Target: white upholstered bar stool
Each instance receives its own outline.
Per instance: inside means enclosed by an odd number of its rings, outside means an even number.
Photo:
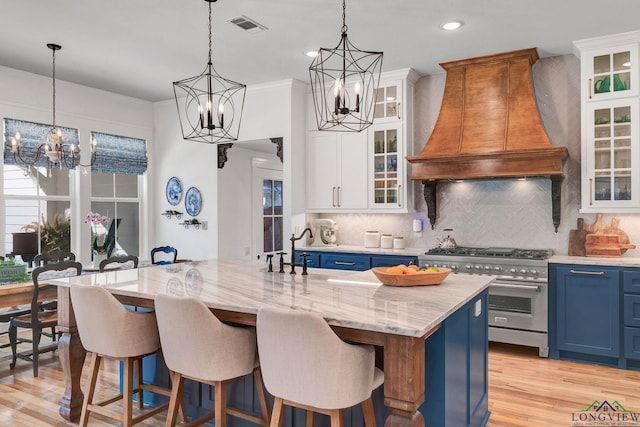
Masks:
[[[346,343],[339,338],[321,316],[314,313],[262,307],[257,313],[257,337],[259,354],[266,388],[275,398],[272,416],[271,427],[280,427],[284,404],[307,410],[307,426],[314,425],[314,412],[330,415],[332,427],[343,426],[343,410],[362,402],[365,426],[374,427],[376,423],[371,392],[383,383],[383,372],[375,366],[374,346],[368,345],[357,345]]]
[[[260,370],[256,345],[256,334],[254,328],[228,325],[219,320],[202,301],[191,297],[182,297],[160,294],[155,297],[155,307],[163,354],[168,368],[173,373],[170,405],[166,426],[174,426],[178,403],[182,396],[185,377],[214,387],[214,411],[188,424],[199,425],[215,417],[215,427],[225,427],[227,414],[266,426],[270,425],[270,412]],[[261,416],[244,411],[227,405],[226,385],[231,382],[253,373],[258,394]]]
[[[148,384],[143,384],[142,365],[142,358],[160,350],[160,343],[155,314],[151,312],[135,312],[127,309],[107,290],[98,286],[72,286],[70,292],[80,338],[85,349],[92,353],[88,389],[84,397],[80,422],[80,426],[86,426],[91,412],[121,421],[123,426],[130,426],[157,414],[168,407],[168,403],[148,410],[134,418],[132,417],[133,395],[137,393],[138,406],[142,410],[144,402],[143,390],[169,396],[169,390]],[[119,360],[123,361],[124,369],[122,393],[102,401],[94,403],[93,401],[100,365],[103,358]],[[122,399],[122,412],[116,412],[104,407]],[[134,364],[135,366],[136,381],[134,389]]]

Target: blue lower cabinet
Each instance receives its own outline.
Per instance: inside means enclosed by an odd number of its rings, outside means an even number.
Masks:
[[[640,328],[630,327],[624,327],[624,358],[640,361]]]
[[[307,264],[308,268],[320,268],[320,252],[306,251],[300,251],[296,250],[296,255],[295,259],[296,261],[296,265],[301,266],[303,265],[303,259],[302,254],[306,252],[309,256],[307,258]]]
[[[391,266],[395,266],[401,264],[409,265],[413,264],[418,265],[418,258],[409,256],[387,255],[382,255],[378,256],[371,256],[371,268],[378,267]]]
[[[341,253],[329,253],[325,254],[323,253],[320,257],[321,268],[361,271],[369,270],[371,267],[371,256],[363,254]]]
[[[426,426],[452,427],[469,426],[484,426],[488,421],[490,413],[488,409],[488,361],[487,290],[468,303],[447,319],[443,324],[425,343],[425,402],[421,405],[420,410],[424,417]]]

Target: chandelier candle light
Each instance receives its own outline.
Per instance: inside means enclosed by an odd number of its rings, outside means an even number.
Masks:
[[[208,63],[202,74],[173,83],[175,96],[183,138],[187,140],[191,140],[208,143],[223,143],[237,140],[239,131],[246,89],[246,85],[221,77],[212,66],[212,30],[211,3],[218,0],[205,0],[209,5],[209,28]]]
[[[347,33],[345,0],[343,0],[342,29],[341,39],[337,46],[333,49],[320,48],[317,55],[309,68],[317,125],[319,130],[360,132],[370,126],[373,122],[373,115],[375,104],[375,95],[378,89],[383,56],[383,52],[363,51],[358,49],[348,41]]]
[[[56,165],[62,167],[63,163],[66,168],[72,169],[78,165],[88,167],[95,163],[97,152],[97,142],[94,138],[91,143],[91,150],[92,152],[90,164],[84,165],[80,164],[80,155],[74,144],[66,144],[61,129],[56,126],[56,116],[55,55],[56,51],[61,50],[61,45],[50,43],[46,46],[52,50],[53,60],[52,82],[53,90],[53,122],[51,130],[46,137],[46,141],[38,146],[35,155],[32,159],[28,159],[22,156],[21,134],[17,131],[11,142],[11,151],[16,164],[22,164],[28,166],[34,165],[40,158],[44,154],[48,158],[49,166]]]

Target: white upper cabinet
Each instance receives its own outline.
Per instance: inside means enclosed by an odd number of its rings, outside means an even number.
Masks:
[[[638,50],[640,45],[640,31],[611,36],[574,42],[581,61],[581,152],[582,180],[581,184],[582,212],[625,213],[640,212],[640,131]]]
[[[308,212],[330,212],[337,211],[360,212],[409,212],[413,207],[413,194],[408,183],[408,168],[405,156],[410,155],[413,144],[413,114],[412,109],[414,85],[420,76],[411,68],[382,74],[376,97],[373,125],[359,133],[345,132],[318,131],[310,93],[307,100],[307,207]]]

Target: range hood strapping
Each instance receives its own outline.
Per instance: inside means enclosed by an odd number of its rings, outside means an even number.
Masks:
[[[539,58],[535,48],[439,64],[447,71],[444,94],[441,109],[434,129],[427,143],[417,156],[408,156],[407,160],[412,164],[411,179],[423,181],[425,187],[424,192],[432,229],[437,215],[436,208],[436,185],[438,180],[502,178],[546,176],[552,179],[552,217],[556,233],[560,222],[560,185],[563,178],[562,166],[568,155],[567,148],[551,144],[539,115],[532,82],[531,67]]]

